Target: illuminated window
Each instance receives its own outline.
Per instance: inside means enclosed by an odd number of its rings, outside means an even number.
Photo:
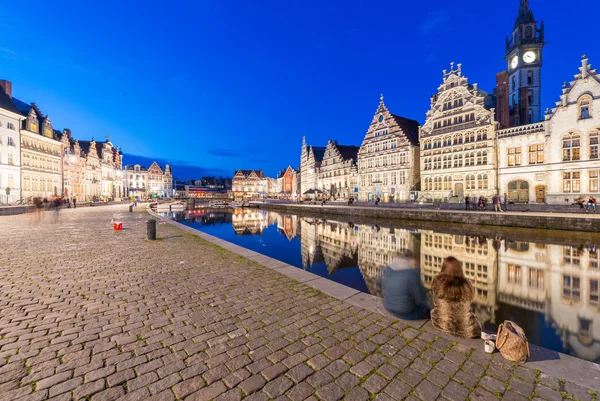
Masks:
[[[38,125],[34,123],[31,123],[30,126],[30,131],[36,133],[38,132]]]
[[[589,98],[586,97],[581,100],[579,104],[580,110],[580,119],[586,119],[591,118],[590,107],[590,102]]]
[[[588,174],[589,176],[589,191],[592,192],[598,192],[599,190],[599,171],[597,170],[589,170]]]
[[[521,165],[521,149],[520,147],[516,147],[514,148],[509,148],[507,149],[508,157],[508,166],[516,166]]]
[[[563,192],[567,192],[567,193],[571,192],[576,193],[580,192],[580,180],[581,172],[563,172]]]
[[[471,190],[476,189],[476,184],[475,175],[473,174],[466,176],[466,189]]]
[[[530,145],[529,148],[529,164],[540,164],[544,163],[544,145],[542,144],[539,144],[535,145]]]
[[[444,179],[444,190],[451,190],[452,188],[452,177],[448,176],[447,175]]]
[[[580,285],[580,278],[575,276],[567,275],[563,275],[563,299],[578,302],[580,299],[581,292]]]
[[[563,139],[563,143],[562,147],[563,149],[563,161],[571,161],[580,160],[580,136],[577,134],[567,134]]]
[[[598,148],[599,136],[598,131],[597,131],[590,133],[590,159],[598,159]]]
[[[522,279],[522,267],[518,265],[510,264],[509,263],[508,270],[508,281],[509,283],[520,284]]]
[[[534,269],[530,268],[529,271],[529,280],[528,284],[530,288],[544,289],[544,270],[540,269]]]

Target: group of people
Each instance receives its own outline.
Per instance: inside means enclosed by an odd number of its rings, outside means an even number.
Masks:
[[[35,215],[37,220],[39,221],[41,217],[41,213],[42,209],[50,210],[54,210],[55,214],[53,215],[56,222],[58,219],[59,212],[62,207],[73,208],[77,208],[77,200],[75,196],[69,197],[62,196],[60,197],[53,197],[49,199],[48,198],[34,197],[33,200],[33,204],[35,208]]]
[[[587,213],[590,209],[592,209],[595,214],[596,210],[596,204],[597,202],[595,197],[591,196],[589,198],[587,201],[587,205],[585,199],[582,195],[577,199],[576,203],[580,206],[580,210],[582,210],[583,212],[584,206],[585,203],[585,209]]]
[[[465,198],[465,210],[486,210],[488,203],[488,199],[483,196],[478,197],[480,198],[467,196]],[[498,212],[502,212],[508,209],[508,204],[509,202],[507,194],[505,192],[503,199],[499,194],[495,194],[492,198],[492,203],[494,207],[494,211]],[[504,203],[504,210],[502,207],[502,203]]]
[[[397,317],[407,320],[417,320],[430,318],[434,327],[448,334],[462,338],[476,338],[481,336],[482,326],[472,311],[471,306],[475,293],[474,287],[464,275],[461,262],[452,256],[446,257],[443,261],[440,274],[434,278],[431,288],[432,305],[430,305],[426,292],[421,282],[416,259],[410,253],[403,257],[394,259],[383,271],[382,288],[383,303],[386,310]]]

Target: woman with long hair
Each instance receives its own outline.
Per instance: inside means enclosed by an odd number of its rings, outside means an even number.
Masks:
[[[474,287],[464,275],[460,261],[451,256],[444,259],[442,265],[442,269],[439,275],[435,277],[432,283],[432,293],[434,308],[431,312],[431,316],[432,324],[438,329],[446,333],[463,338],[476,338],[481,336],[481,325],[471,310],[471,306],[474,296]]]

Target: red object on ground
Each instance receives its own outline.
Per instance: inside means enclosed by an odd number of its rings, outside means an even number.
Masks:
[[[114,222],[113,224],[114,230],[120,230],[118,231],[122,230],[122,222]]]

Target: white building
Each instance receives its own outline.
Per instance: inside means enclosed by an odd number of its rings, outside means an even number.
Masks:
[[[455,70],[453,62],[450,71],[443,70],[443,83],[439,86],[438,91],[431,99],[431,107],[426,116],[426,122],[420,129],[421,157],[421,186],[422,196],[431,200],[461,200],[464,196],[477,197],[481,196],[490,197],[494,195],[496,188],[495,126],[493,103],[493,97],[477,88],[477,84],[470,85],[467,78],[462,75],[460,63]]]
[[[21,199],[21,165],[20,134],[19,130],[23,116],[13,102],[12,97],[12,83],[1,79],[0,84],[0,204],[13,203]]]
[[[305,136],[303,138],[300,162],[300,168],[299,172],[300,178],[300,196],[305,196],[306,191],[317,190],[318,188],[318,182],[319,172],[325,151],[325,147],[315,147],[307,145]]]
[[[358,172],[357,163],[359,147],[355,146],[350,146],[338,145],[337,141],[329,140],[318,172],[318,188],[322,190],[327,196],[346,199],[358,192]]]
[[[383,95],[381,95],[380,102],[358,153],[359,195],[359,201],[374,201],[378,196],[382,202],[389,202],[406,201],[410,199],[410,191],[417,189],[419,181],[419,148],[418,129],[419,125],[417,121],[395,115],[389,112],[383,101]]]
[[[574,80],[564,86],[559,100],[554,108],[548,111],[544,122],[506,129],[498,132],[499,176],[499,189],[515,202],[570,204],[581,196],[587,197],[591,195],[598,197],[600,173],[599,145],[600,131],[600,78],[584,56],[579,71]]]
[[[124,166],[123,171],[125,186],[127,192],[127,196],[131,196],[136,197],[142,199],[146,199],[147,181],[147,169],[138,164],[132,166],[128,165]]]

